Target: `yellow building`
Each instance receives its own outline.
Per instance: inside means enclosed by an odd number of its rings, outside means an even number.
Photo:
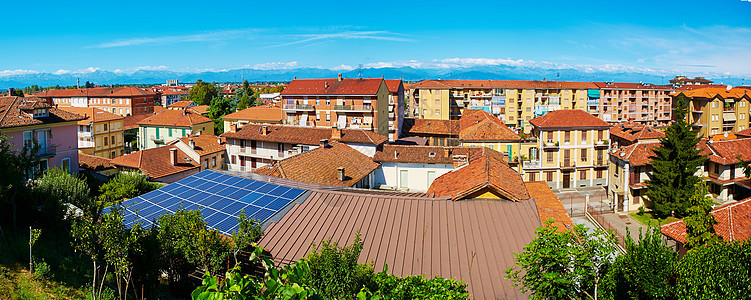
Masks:
[[[81,153],[108,158],[114,158],[124,154],[124,140],[123,133],[124,117],[92,107],[60,107],[60,109],[86,117],[86,119],[77,122],[78,149]]]
[[[533,127],[533,134],[537,139],[537,147],[529,147],[530,155],[527,161],[522,162],[523,177],[527,181],[545,181],[554,189],[561,189],[590,186],[605,186],[607,182],[607,169],[609,138],[609,124],[580,109],[556,110],[539,117],[529,120]]]
[[[708,137],[719,134],[730,133],[734,133],[749,128],[749,102],[751,102],[751,90],[740,88],[702,88],[686,91],[682,91],[671,94],[673,105],[683,97],[683,101],[687,101],[688,107],[687,122],[693,125],[699,132],[701,137]]]
[[[596,91],[597,87],[594,83],[584,82],[496,80],[427,80],[410,85],[409,96],[415,98],[412,102],[416,107],[410,110],[417,113],[416,118],[447,120],[458,120],[465,109],[478,109],[483,110],[499,118],[508,126],[526,133],[531,132],[532,127],[529,122],[531,119],[551,111],[563,109],[580,109],[587,110],[596,98],[590,98],[590,91]]]

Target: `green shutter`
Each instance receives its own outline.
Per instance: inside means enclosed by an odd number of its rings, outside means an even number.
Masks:
[[[186,129],[183,128],[182,131],[182,136],[186,136]]]
[[[155,127],[156,135],[156,139],[159,139],[160,138],[159,127]]]
[[[507,150],[509,161],[513,161],[513,156],[512,149],[513,151],[512,147],[514,146],[511,145],[507,145]]]

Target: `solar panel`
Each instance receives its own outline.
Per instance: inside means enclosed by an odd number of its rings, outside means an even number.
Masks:
[[[237,217],[242,210],[251,218],[257,219],[258,222],[265,222],[271,217],[305,192],[304,190],[229,175],[210,170],[206,170],[192,176],[168,185],[157,190],[123,202],[126,226],[131,226],[138,222],[145,226],[151,226],[161,215],[173,213],[181,207],[190,210],[200,210],[204,219],[209,227],[219,230],[222,234],[231,235],[232,231],[237,229]]]

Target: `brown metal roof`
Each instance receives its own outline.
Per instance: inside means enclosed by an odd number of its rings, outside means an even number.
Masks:
[[[519,253],[533,238],[535,229],[541,225],[535,201],[512,202],[508,201],[477,199],[458,201],[439,199],[404,197],[374,194],[316,190],[312,192],[304,202],[296,205],[277,222],[268,226],[259,244],[272,254],[276,263],[284,265],[300,259],[309,252],[312,243],[318,244],[327,238],[344,245],[352,242],[356,233],[360,233],[364,244],[359,263],[372,262],[377,272],[381,271],[386,263],[390,273],[400,276],[425,274],[428,279],[437,276],[462,280],[468,284],[468,289],[475,299],[498,298],[513,299],[526,298],[520,291],[512,287],[512,282],[504,278],[505,270],[514,264],[514,253]]]

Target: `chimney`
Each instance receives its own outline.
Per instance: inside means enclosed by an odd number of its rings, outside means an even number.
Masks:
[[[187,113],[187,107],[183,107],[183,115],[186,115]]]
[[[335,140],[341,139],[341,130],[335,126],[332,126],[332,133],[331,138]]]
[[[15,96],[15,92],[14,88],[8,88],[8,96]]]
[[[268,135],[269,131],[268,126],[262,126],[261,129],[261,134],[265,136],[266,135]]]
[[[320,141],[319,139],[319,144],[320,148],[328,148],[329,146],[328,140],[326,139],[321,139]]]
[[[327,88],[328,88],[328,82],[324,82],[324,87]]]
[[[189,145],[191,149],[195,150],[196,148],[194,140],[191,138],[189,138]]]
[[[342,75],[340,72],[338,75],[338,81],[342,81]]]
[[[338,179],[341,181],[345,181],[345,168],[343,167],[338,167],[337,170]]]
[[[468,164],[469,163],[468,158],[466,155],[454,155],[453,158],[453,165],[454,169],[455,169]]]
[[[237,125],[236,123],[232,123],[230,126],[230,132],[237,132]]]
[[[196,132],[195,136],[200,136],[202,131],[201,132],[200,130]]]
[[[170,151],[170,162],[173,166],[177,165],[178,158],[177,153],[178,149],[176,148],[171,148]]]

